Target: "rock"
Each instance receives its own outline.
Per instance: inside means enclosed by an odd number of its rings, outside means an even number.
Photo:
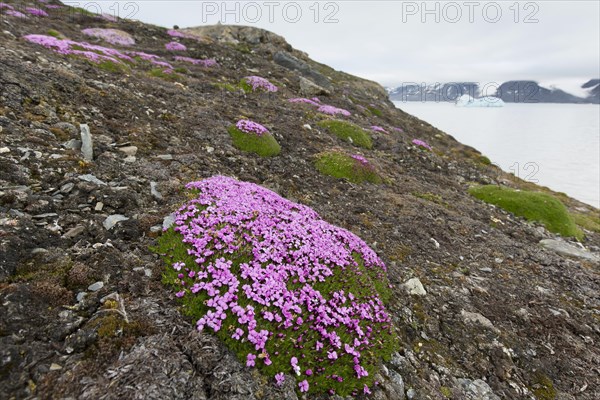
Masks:
[[[75,139],[70,139],[69,141],[62,143],[62,145],[61,146],[67,149],[79,150],[82,146],[82,141]]]
[[[427,294],[419,278],[412,278],[403,284],[405,285],[403,285],[408,292],[412,295],[424,296]]]
[[[69,193],[74,187],[75,186],[74,183],[70,182],[68,182],[60,187],[60,192],[64,194]]]
[[[552,250],[561,255],[568,257],[583,259],[589,261],[596,262],[600,262],[600,257],[597,255],[588,251],[576,247],[563,241],[552,239],[544,239],[540,241],[541,245],[546,248]]]
[[[164,155],[158,155],[155,157],[161,160],[168,161],[169,161],[173,160],[173,156],[170,154],[166,154]]]
[[[87,295],[87,293],[85,292],[79,292],[76,297],[77,302],[81,302]]]
[[[37,219],[41,219],[57,217],[59,215],[55,213],[45,213],[43,214],[39,214],[32,216],[32,218]]]
[[[416,397],[416,392],[415,390],[411,388],[412,389],[408,389],[406,393],[406,397],[410,400],[411,400]]]
[[[404,400],[405,397],[404,392],[404,384],[402,376],[395,371],[390,369],[389,374],[391,386],[397,394],[391,397],[389,395],[388,397],[399,400]]]
[[[163,223],[162,225],[163,229],[167,229],[171,227],[175,222],[175,216],[174,214],[170,214],[163,219]]]
[[[465,310],[461,310],[461,315],[466,323],[470,323],[482,325],[482,326],[495,332],[496,333],[500,333],[499,329],[496,328],[489,319],[482,315],[478,313],[473,313]]]
[[[103,207],[104,207],[104,203],[102,202],[97,202],[94,209],[96,211],[102,211]]]
[[[11,150],[7,147],[1,147],[0,150],[0,154],[9,153],[10,151]]]
[[[107,185],[107,183],[95,177],[94,175],[90,174],[84,174],[86,175],[81,175],[78,177],[80,180],[92,183],[99,185]]]
[[[108,230],[112,229],[116,224],[122,221],[126,221],[130,219],[129,218],[124,216],[125,215],[117,214],[113,214],[106,218],[104,222],[103,223],[104,228]]]
[[[104,284],[102,281],[99,281],[92,284],[88,287],[88,290],[92,292],[95,292],[103,288]]]
[[[61,368],[63,367],[58,364],[54,363],[52,363],[49,368],[50,371],[55,371],[63,369]]]
[[[73,228],[66,232],[63,236],[63,238],[68,239],[74,238],[83,233],[85,229],[84,226],[80,225],[77,225],[77,226]]]
[[[160,200],[164,199],[163,198],[162,194],[157,190],[157,183],[152,181],[150,184],[151,195],[157,199]]]
[[[122,147],[119,147],[118,150],[128,156],[135,156],[137,152],[138,148],[135,146],[126,146]]]
[[[319,95],[331,95],[330,91],[314,83],[308,79],[301,76],[299,77],[300,93],[304,96],[309,97]]]
[[[288,69],[298,71],[306,78],[310,79],[312,82],[328,91],[329,93],[333,93],[333,87],[328,78],[311,68],[309,64],[299,59],[287,52],[279,51],[274,54],[273,59],[274,62]]]
[[[458,379],[459,383],[464,395],[463,399],[468,400],[500,400],[500,397],[494,394],[492,390],[488,384],[482,380],[478,379],[473,381],[469,379]]]
[[[128,156],[124,158],[124,162],[131,163],[135,162],[136,161],[136,157],[134,156]]]
[[[82,144],[81,149],[84,159],[84,160],[89,162],[93,161],[93,142],[91,133],[88,124],[81,124],[80,127],[81,140]]]

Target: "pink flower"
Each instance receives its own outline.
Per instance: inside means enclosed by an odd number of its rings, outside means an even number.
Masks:
[[[432,150],[432,147],[426,142],[422,140],[418,139],[413,139],[411,143],[415,145],[424,148],[428,150]]]
[[[371,129],[376,132],[383,133],[388,133],[383,127],[379,126],[371,126]]]
[[[278,87],[274,85],[266,79],[258,76],[248,76],[243,78],[243,82],[244,81],[251,86],[253,91],[261,90],[269,92],[278,92]]]
[[[165,48],[170,51],[183,51],[187,50],[187,47],[184,45],[180,43],[176,42],[170,42],[166,44],[165,43]]]
[[[131,35],[126,32],[120,30],[114,29],[92,28],[88,28],[81,31],[85,35],[90,36],[102,39],[111,44],[116,45],[126,46],[130,46],[135,44],[135,40]]]
[[[283,385],[283,384],[285,380],[285,375],[281,372],[280,372],[275,375],[276,385],[279,386]]]
[[[371,392],[368,386],[365,384],[363,389],[363,393],[366,394],[371,394]]]
[[[344,109],[328,105],[322,105],[318,108],[318,112],[319,112],[330,115],[335,115],[340,114],[344,116],[350,116],[351,114],[350,112]]]
[[[301,393],[302,392],[307,392],[309,389],[309,384],[307,380],[304,380],[298,384]]]
[[[48,17],[49,15],[45,11],[38,8],[28,7],[27,8],[26,6],[25,11],[32,15],[37,16],[44,17]]]
[[[311,376],[313,373],[314,372],[310,369],[307,369],[305,372],[305,373],[307,376]]]
[[[261,136],[269,133],[268,129],[262,125],[250,120],[239,120],[236,124],[236,128],[243,132],[256,134],[257,136]]]
[[[180,298],[184,296],[185,295],[185,291],[180,291],[176,293],[176,297]]]
[[[249,367],[255,366],[255,363],[256,355],[249,353],[247,356],[246,366]]]

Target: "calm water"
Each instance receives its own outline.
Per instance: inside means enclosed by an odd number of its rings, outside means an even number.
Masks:
[[[428,122],[439,129],[454,136],[457,140],[479,150],[505,171],[514,173],[523,179],[535,182],[561,192],[596,207],[600,207],[600,105],[559,104],[508,104],[501,108],[471,108],[457,107],[451,103],[394,102],[397,107]]]

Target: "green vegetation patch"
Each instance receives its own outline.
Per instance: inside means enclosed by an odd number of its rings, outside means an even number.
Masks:
[[[196,321],[196,329],[212,332],[225,343],[248,368],[256,368],[278,385],[291,379],[298,392],[311,394],[328,393],[343,396],[367,393],[373,387],[382,360],[388,360],[398,346],[396,333],[385,305],[391,293],[384,263],[367,244],[355,235],[324,221],[310,208],[287,200],[260,186],[226,177],[216,176],[205,180],[188,183],[189,199],[175,214],[176,223],[159,238],[155,251],[161,255],[166,265],[162,281],[173,288],[174,295],[181,302],[183,312]]]
[[[591,213],[572,213],[571,216],[576,224],[581,227],[590,231],[596,232],[600,232],[600,215]]]
[[[576,225],[566,208],[559,200],[552,196],[541,192],[525,191],[520,191],[504,187],[500,187],[495,185],[487,185],[469,188],[469,193],[475,197],[488,203],[496,205],[516,215],[531,221],[537,221],[543,223],[549,231],[560,234],[566,237],[575,237],[579,239],[583,238],[583,233]]]
[[[362,156],[358,155],[348,155],[340,151],[330,151],[318,155],[315,164],[316,168],[323,174],[332,176],[336,178],[347,179],[354,183],[370,182],[373,183],[381,183],[382,179],[372,164]]]
[[[163,68],[153,68],[147,73],[151,76],[162,79],[170,81],[176,81],[180,80],[181,77],[182,76],[174,72],[164,72],[167,71]]]
[[[350,122],[337,120],[324,120],[318,123],[318,125],[326,129],[341,139],[346,140],[359,147],[370,149],[372,148],[372,139],[368,132],[357,125]]]
[[[234,146],[240,150],[257,154],[262,157],[269,157],[278,155],[281,151],[281,147],[273,136],[269,133],[259,135],[252,133],[243,132],[234,125],[227,129],[232,138]]]

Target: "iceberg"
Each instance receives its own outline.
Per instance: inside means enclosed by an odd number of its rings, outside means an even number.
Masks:
[[[457,99],[455,105],[462,107],[503,107],[505,103],[504,103],[502,99],[495,97],[488,96],[479,98],[474,98],[466,94]]]

